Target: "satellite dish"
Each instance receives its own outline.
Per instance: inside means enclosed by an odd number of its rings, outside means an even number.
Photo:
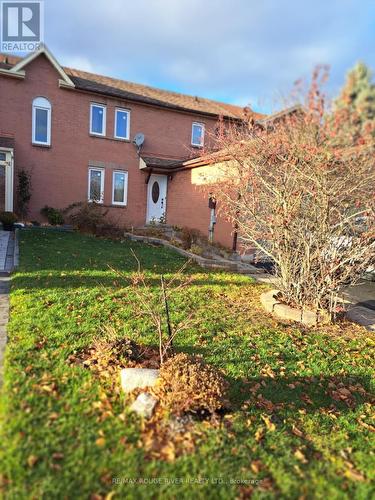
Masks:
[[[145,138],[144,134],[142,133],[137,133],[134,138],[133,141],[133,143],[138,147],[136,148],[140,149],[144,142]]]

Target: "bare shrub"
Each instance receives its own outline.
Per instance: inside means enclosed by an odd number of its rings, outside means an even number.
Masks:
[[[135,253],[131,251],[138,265],[138,270],[132,274],[131,279],[132,289],[137,298],[134,305],[135,313],[148,316],[155,329],[155,333],[158,339],[159,345],[159,350],[160,364],[163,364],[166,358],[173,353],[173,341],[176,336],[187,328],[191,327],[194,322],[193,313],[189,314],[186,319],[173,324],[171,319],[170,310],[173,305],[173,297],[174,293],[188,286],[194,279],[190,276],[187,277],[182,273],[191,261],[186,261],[184,265],[169,279],[165,279],[164,275],[160,275],[160,286],[155,290],[152,279],[148,279],[146,274],[141,269],[140,262]],[[122,276],[120,272],[112,269],[121,279]]]
[[[182,246],[186,250],[199,243],[204,237],[199,230],[186,227],[183,227],[179,236],[182,242]]]
[[[212,413],[228,406],[228,383],[220,372],[204,362],[202,358],[198,356],[190,356],[184,353],[180,353],[168,359],[161,367],[158,385],[152,390],[160,399],[163,406],[173,413],[179,415],[188,412],[203,412],[207,411]]]
[[[70,205],[63,211],[67,216],[71,224],[79,230],[95,233],[98,226],[104,223],[106,215],[108,214],[108,210],[96,202],[91,202],[85,201],[83,202],[78,202]]]
[[[372,132],[375,125],[362,130],[359,136],[357,129],[350,134],[350,117],[347,112],[327,113],[324,96],[321,90],[322,78],[317,70],[314,75],[303,111],[293,113],[270,123],[250,123],[248,127],[233,128],[220,138],[220,152],[211,155],[211,161],[221,168],[221,176],[208,187],[220,202],[221,210],[233,223],[244,247],[257,248],[274,262],[280,290],[284,301],[293,306],[328,312],[332,318],[336,310],[337,294],[343,285],[356,283],[363,273],[375,261],[375,144]]]

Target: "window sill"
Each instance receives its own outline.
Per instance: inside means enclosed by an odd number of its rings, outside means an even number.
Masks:
[[[112,137],[105,136],[97,134],[89,133],[89,136],[95,138],[104,139],[112,141],[127,143],[131,143],[131,140],[129,139],[124,139]]]
[[[107,205],[102,205],[107,208],[112,208],[127,209],[127,205],[110,204],[105,204]]]
[[[106,137],[107,136],[98,133],[97,135],[97,133],[89,132],[89,135],[92,137],[102,138],[105,139]]]
[[[32,142],[31,144],[33,147],[37,147],[49,149],[51,148],[51,144],[41,144]]]
[[[126,138],[115,137],[111,138],[107,138],[109,139],[116,140],[114,141],[126,142],[130,143],[131,142],[130,139]]]
[[[192,147],[198,149],[203,149],[204,146],[202,145],[191,144]]]

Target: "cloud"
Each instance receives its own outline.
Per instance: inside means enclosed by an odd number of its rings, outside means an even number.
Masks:
[[[287,93],[296,79],[308,76],[317,63],[326,63],[332,65],[332,77],[329,89],[333,94],[342,83],[345,71],[359,58],[375,67],[374,36],[372,22],[375,17],[375,7],[371,0],[363,0],[360,8],[355,0],[318,0],[307,2],[292,0],[263,0],[257,3],[246,0],[134,0],[108,0],[104,2],[91,2],[87,0],[65,0],[61,2],[53,0],[46,2],[46,41],[59,60],[65,64],[130,80],[235,103],[244,102],[248,96],[254,106],[255,101],[263,102],[264,109],[269,109],[278,93]]]

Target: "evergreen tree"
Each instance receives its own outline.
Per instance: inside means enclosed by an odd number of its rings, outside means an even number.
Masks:
[[[375,85],[372,81],[372,72],[363,62],[359,62],[347,73],[346,81],[338,97],[335,102],[335,111],[342,112],[346,112],[350,115],[352,124],[356,125],[358,132],[362,132],[365,128],[373,130],[375,119]]]

